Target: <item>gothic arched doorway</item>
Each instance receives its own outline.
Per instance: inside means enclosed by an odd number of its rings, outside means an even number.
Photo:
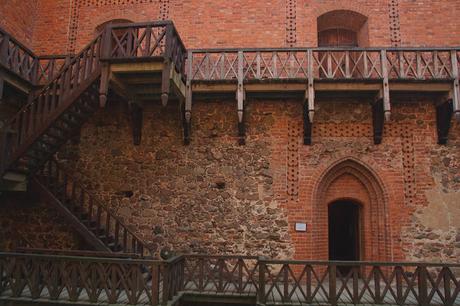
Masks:
[[[356,261],[360,260],[361,247],[360,236],[361,238],[360,214],[360,205],[354,201],[346,200],[338,200],[329,204],[328,209],[329,245],[329,260],[348,261]]]
[[[390,239],[391,235],[387,209],[387,197],[381,180],[372,169],[363,163],[352,158],[346,158],[337,161],[325,169],[318,179],[313,195],[312,228],[312,258],[323,260],[333,259],[338,260],[361,260],[384,261],[391,258],[392,250]],[[334,230],[329,225],[331,219],[337,222],[342,222],[341,218],[354,220],[351,225],[353,229],[348,229],[356,232],[352,245],[353,250],[349,250],[350,253],[335,251],[339,254],[330,254],[330,238],[337,240],[337,237],[330,237]],[[340,249],[344,247],[336,246]]]

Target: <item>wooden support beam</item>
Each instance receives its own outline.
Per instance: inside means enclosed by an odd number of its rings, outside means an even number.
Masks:
[[[110,67],[108,63],[102,63],[99,90],[99,103],[101,108],[105,107],[105,106],[107,102],[107,97],[109,85],[110,69]]]
[[[141,141],[142,132],[143,120],[143,108],[137,103],[133,103],[132,101],[129,105],[131,115],[131,119],[133,136],[133,141],[134,145],[140,145]]]
[[[372,110],[373,128],[373,132],[374,144],[379,144],[382,142],[385,116],[383,98],[381,93],[380,93],[372,104]]]
[[[436,122],[437,128],[438,144],[444,145],[447,143],[449,130],[451,125],[451,120],[453,113],[453,92],[448,95],[444,96],[438,105],[436,105]]]
[[[172,48],[173,26],[167,26],[166,31],[166,42],[164,60],[164,67],[162,71],[162,80],[161,89],[162,87],[161,101],[163,106],[166,106],[168,102],[170,90],[170,81],[172,74],[171,70],[173,69],[172,58]]]
[[[192,89],[191,85],[192,69],[193,69],[192,64],[191,57],[192,59],[192,53],[190,50],[188,53],[188,58],[190,59],[188,62],[188,70],[186,84],[185,100],[183,113],[184,115],[183,120],[184,140],[184,144],[187,145],[190,143],[191,131],[191,121],[192,99]]]
[[[456,50],[452,50],[451,53],[452,75],[454,79],[453,83],[453,87],[452,91],[453,93],[452,97],[453,101],[453,110],[456,121],[460,123],[460,94],[459,77],[458,62],[457,57]]]
[[[132,94],[131,90],[125,84],[118,76],[111,71],[110,70],[109,79],[111,87],[119,96],[123,97],[127,101],[131,100]]]
[[[313,60],[312,51],[308,50],[307,54],[308,60],[308,67],[307,72],[308,76],[308,80],[306,95],[306,99],[308,102],[308,115],[310,123],[314,122],[313,121],[315,110],[315,105],[314,101],[315,97],[314,80],[313,71]]]
[[[307,101],[305,101],[303,107],[303,122],[304,136],[303,134],[304,141],[304,145],[311,145],[312,143],[312,121],[310,120],[309,111],[309,106]]]
[[[388,79],[388,75],[386,51],[382,49],[381,53],[381,57],[382,73],[383,79],[382,88],[383,106],[384,116],[386,121],[390,121],[391,117],[390,93],[389,83]]]
[[[243,70],[243,64],[244,60],[242,51],[238,51],[238,84],[236,96],[237,100],[238,123],[238,128],[239,144],[244,146],[245,142],[245,134],[244,113],[244,106],[245,94],[243,84],[243,77],[244,79]]]

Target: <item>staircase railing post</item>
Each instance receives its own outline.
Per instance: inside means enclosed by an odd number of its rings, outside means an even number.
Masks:
[[[336,286],[337,268],[336,264],[332,263],[330,263],[329,266],[329,303],[333,306],[337,305],[337,299]]]
[[[170,276],[171,278],[170,272],[170,268],[169,263],[165,263],[162,265],[163,281],[163,292],[162,298],[161,305],[166,305],[169,299],[170,293]]]

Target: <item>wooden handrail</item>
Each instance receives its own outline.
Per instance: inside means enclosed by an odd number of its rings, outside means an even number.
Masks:
[[[348,262],[348,270],[343,270],[335,261],[306,261],[274,260],[251,256],[220,256],[182,255],[168,261],[159,261],[143,259],[113,258],[40,254],[0,253],[0,270],[2,274],[4,287],[0,287],[0,294],[12,298],[20,298],[26,290],[33,298],[54,299],[61,302],[71,301],[78,302],[83,298],[90,298],[90,303],[124,303],[123,299],[127,296],[129,304],[136,304],[141,299],[147,299],[150,305],[165,305],[181,292],[217,295],[222,296],[254,296],[260,305],[324,304],[337,305],[342,303],[353,304],[386,304],[403,305],[408,303],[422,305],[457,305],[460,301],[460,283],[456,274],[457,263],[448,265],[435,263],[359,262]],[[47,288],[48,296],[41,296],[37,288]],[[65,288],[67,294],[62,295],[53,288]],[[149,277],[141,276],[145,268],[150,272]],[[80,294],[85,289],[89,296]]]

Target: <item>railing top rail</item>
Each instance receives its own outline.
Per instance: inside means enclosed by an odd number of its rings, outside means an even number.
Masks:
[[[38,56],[38,57],[39,60],[44,59],[42,60],[49,59],[64,59],[68,57],[73,57],[76,55],[72,54],[51,54],[49,55],[42,55]]]
[[[197,49],[189,49],[187,50],[193,53],[214,53],[237,52],[241,51],[244,52],[299,52],[312,50],[313,51],[375,51],[375,52],[384,50],[385,51],[411,51],[415,52],[418,51],[422,52],[435,51],[454,51],[452,50],[460,51],[460,46],[454,46],[452,47],[369,47],[365,48],[361,47],[292,47],[294,48],[289,47],[271,48],[272,47],[262,48],[219,48]]]
[[[262,261],[267,264],[275,264],[314,265],[328,265],[333,264],[339,266],[420,266],[443,267],[460,267],[460,263],[454,263],[432,262],[390,262],[368,261],[338,261],[316,260],[287,260],[265,259],[261,259],[258,261]]]
[[[260,259],[260,257],[258,256],[237,255],[220,255],[200,254],[185,254],[187,255],[182,255],[186,258],[207,258],[205,259],[211,258],[230,259]]]
[[[10,41],[11,41],[25,51],[30,55],[35,58],[39,57],[30,49],[22,43],[15,38],[14,37],[11,33],[7,32],[6,30],[1,27],[0,28],[0,32],[3,34],[8,36]]]
[[[169,25],[174,25],[172,21],[170,20],[162,20],[160,21],[141,22],[137,23],[122,23],[112,24],[106,25],[110,28],[116,29],[131,28],[139,28],[151,26],[156,27],[161,27]]]
[[[60,260],[76,261],[87,262],[112,263],[137,264],[143,264],[148,265],[157,264],[159,265],[164,263],[164,261],[158,260],[149,259],[127,258],[100,257],[82,256],[59,255],[49,254],[32,254],[28,253],[6,252],[0,252],[0,258],[14,257],[19,258],[26,258]]]
[[[98,251],[92,251],[70,250],[49,249],[39,248],[35,248],[19,247],[15,249],[15,253],[38,254],[64,255],[71,256],[80,256],[93,257],[116,258],[140,258],[138,254],[132,253],[113,253]]]

